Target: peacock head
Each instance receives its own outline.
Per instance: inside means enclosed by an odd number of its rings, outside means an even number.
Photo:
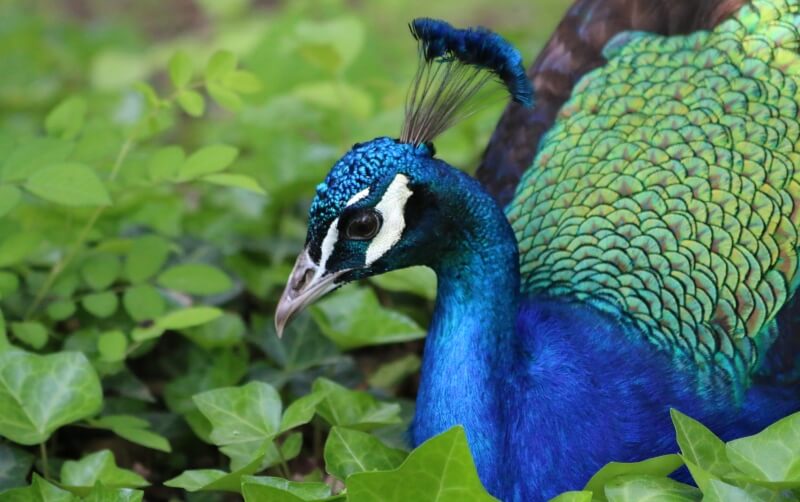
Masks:
[[[319,184],[309,212],[308,231],[304,250],[298,257],[276,311],[275,324],[279,337],[292,316],[321,296],[345,283],[389,271],[419,264],[426,265],[447,241],[447,232],[455,204],[448,203],[443,173],[452,168],[435,156],[432,140],[472,110],[467,107],[492,79],[500,80],[516,102],[526,106],[532,106],[532,90],[518,52],[500,36],[483,28],[456,29],[441,20],[417,19],[410,24],[411,32],[419,43],[420,67],[408,95],[405,120],[399,140],[383,137],[357,144],[334,165],[323,183]]]

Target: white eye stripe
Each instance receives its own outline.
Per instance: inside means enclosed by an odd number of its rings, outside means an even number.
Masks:
[[[347,201],[346,206],[347,207],[348,207],[358,202],[363,199],[369,195],[370,191],[369,187],[368,187],[353,196]]]
[[[391,249],[400,239],[405,226],[404,213],[405,204],[413,192],[408,188],[409,178],[402,174],[398,174],[391,183],[375,208],[381,215],[383,219],[383,223],[378,233],[373,239],[366,252],[365,265],[369,266]]]
[[[321,245],[321,253],[319,265],[315,274],[315,279],[325,273],[326,269],[326,264],[332,253],[335,245],[338,239],[338,218],[335,218],[329,227],[325,237]]]

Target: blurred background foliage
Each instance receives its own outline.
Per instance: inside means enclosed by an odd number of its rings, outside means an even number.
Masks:
[[[242,467],[243,453],[217,448],[208,415],[198,410],[193,394],[259,380],[279,389],[285,404],[309,393],[320,375],[351,388],[366,390],[392,408],[392,419],[368,429],[390,446],[407,449],[402,435],[411,416],[422,341],[435,296],[435,278],[426,270],[403,271],[342,289],[296,320],[283,340],[275,338],[271,313],[305,235],[306,211],[315,188],[331,166],[353,143],[399,132],[405,91],[416,66],[416,48],[406,22],[420,16],[440,17],[456,25],[484,24],[512,40],[530,64],[568,5],[566,0],[136,0],[7,0],[0,3],[0,307],[5,322],[0,341],[39,354],[82,351],[102,380],[102,408],[88,409],[80,421],[45,437],[50,471],[57,473],[62,462],[107,447],[121,464],[152,482],[147,500],[190,497],[214,500],[218,494],[191,495],[158,485],[188,469]],[[467,170],[474,169],[504,104],[498,100],[441,137],[436,146],[441,157]],[[278,442],[291,445],[276,472],[294,479],[323,479],[323,444],[331,421],[316,419]],[[0,442],[0,457],[30,466],[39,449]],[[0,480],[0,490],[25,483],[29,468],[22,475]],[[34,470],[44,473],[41,457]]]

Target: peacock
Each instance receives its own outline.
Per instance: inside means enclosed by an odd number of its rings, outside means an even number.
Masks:
[[[318,186],[310,207],[307,238],[275,313],[278,333],[296,312],[344,283],[415,265],[429,266],[438,276],[437,298],[425,345],[415,415],[409,433],[414,446],[460,423],[464,427],[479,475],[489,492],[505,501],[535,501],[580,487],[608,461],[633,461],[677,450],[669,410],[673,407],[701,421],[725,440],[753,433],[800,408],[800,336],[797,331],[800,233],[800,5],[797,0],[577,0],[527,74],[519,52],[499,35],[484,28],[457,29],[442,20],[416,19],[410,25],[421,60],[408,94],[400,137],[382,137],[352,146]],[[474,178],[438,158],[432,141],[492,96],[491,90],[505,89],[511,98]]]

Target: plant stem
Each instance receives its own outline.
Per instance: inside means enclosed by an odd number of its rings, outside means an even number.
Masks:
[[[39,446],[40,446],[40,451],[43,468],[43,475],[46,480],[50,480],[49,469],[49,465],[48,461],[47,450],[45,442],[41,442]]]
[[[283,476],[287,479],[289,479],[291,475],[291,472],[288,466],[288,463],[285,458],[281,449],[282,445],[276,443],[276,447],[280,461],[280,465]]]
[[[60,275],[74,259],[85,242],[87,238],[100,216],[104,213],[108,206],[102,206],[95,209],[92,213],[65,257],[57,262],[51,269],[45,281],[38,291],[34,299],[25,314],[25,319],[29,319],[37,310],[45,298]],[[131,149],[134,143],[134,139],[132,135],[126,139],[122,145],[117,155],[109,177],[109,181],[114,181],[124,161]]]

